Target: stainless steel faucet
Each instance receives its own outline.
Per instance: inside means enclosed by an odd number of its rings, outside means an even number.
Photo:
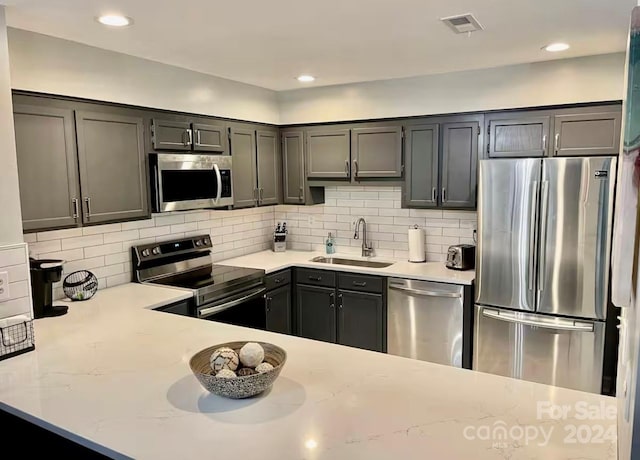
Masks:
[[[372,255],[373,251],[373,247],[367,244],[366,222],[364,218],[360,217],[355,226],[354,240],[359,240],[359,230],[361,222],[362,224],[362,231],[363,235],[362,240],[362,257],[368,257]]]

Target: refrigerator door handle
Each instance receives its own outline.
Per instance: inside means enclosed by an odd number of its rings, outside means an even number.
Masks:
[[[535,287],[535,270],[536,248],[536,233],[537,217],[539,186],[539,182],[534,180],[532,186],[533,190],[531,200],[531,213],[529,225],[529,258],[527,268],[527,288],[532,291]]]
[[[512,312],[483,308],[482,315],[486,317],[511,323],[556,330],[574,331],[583,332],[594,332],[594,325],[590,323],[558,318],[546,318],[538,316],[521,313],[517,314]]]
[[[543,180],[541,186],[540,232],[539,243],[538,279],[538,290],[540,291],[544,290],[546,258],[547,232],[548,218],[549,192],[549,181]]]

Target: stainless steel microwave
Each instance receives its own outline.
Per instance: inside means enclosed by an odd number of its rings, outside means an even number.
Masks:
[[[233,205],[232,184],[232,157],[219,155],[177,154],[169,154],[155,153],[149,155],[150,175],[152,202],[153,212],[159,212],[224,207]]]

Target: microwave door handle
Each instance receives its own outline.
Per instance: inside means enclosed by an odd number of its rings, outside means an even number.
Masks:
[[[216,176],[217,184],[217,195],[215,201],[216,204],[218,204],[221,198],[222,186],[222,180],[220,170],[217,164],[213,164],[213,168],[215,172]]]
[[[264,287],[258,289],[253,291],[247,295],[235,300],[211,307],[205,308],[198,310],[197,314],[198,318],[205,318],[229,309],[255,297],[262,296],[266,290]]]

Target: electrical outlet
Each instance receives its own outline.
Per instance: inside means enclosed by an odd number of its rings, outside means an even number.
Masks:
[[[309,214],[311,215],[308,215],[308,223],[309,227],[314,227],[315,225],[315,216],[313,214]]]
[[[8,272],[0,272],[0,301],[4,301],[9,300],[10,295],[9,293],[9,289]]]

